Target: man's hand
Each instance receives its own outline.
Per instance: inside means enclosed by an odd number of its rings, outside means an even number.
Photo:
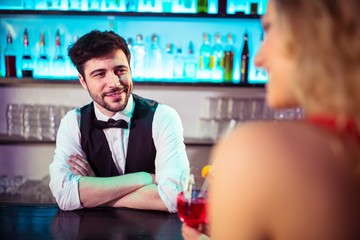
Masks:
[[[83,176],[95,176],[87,160],[80,155],[78,154],[73,154],[75,155],[70,155],[67,161],[70,167],[70,170],[75,174]]]
[[[156,178],[155,174],[150,173],[152,174],[148,173],[150,174],[152,178],[152,182],[153,184],[157,184],[156,179]]]

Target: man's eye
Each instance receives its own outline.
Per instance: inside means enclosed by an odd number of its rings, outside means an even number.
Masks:
[[[97,73],[92,76],[94,77],[103,77],[105,74],[101,72],[102,73]]]
[[[113,72],[117,75],[121,75],[126,73],[126,69],[118,69]]]

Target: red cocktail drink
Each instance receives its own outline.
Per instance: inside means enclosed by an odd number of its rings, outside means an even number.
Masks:
[[[205,193],[204,196],[199,196],[200,190],[193,190],[191,196],[186,196],[183,191],[178,195],[177,200],[177,204],[178,214],[181,221],[185,223],[189,226],[202,231],[206,228],[207,222],[207,197]]]

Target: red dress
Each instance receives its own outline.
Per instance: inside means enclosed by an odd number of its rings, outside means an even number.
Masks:
[[[307,118],[309,122],[313,123],[314,124],[328,129],[341,134],[350,135],[354,137],[360,144],[360,132],[355,120],[351,118],[347,118],[346,120],[342,121],[337,120],[335,117],[327,116],[316,115],[312,115]]]

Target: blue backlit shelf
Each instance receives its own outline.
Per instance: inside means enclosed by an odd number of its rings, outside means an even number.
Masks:
[[[196,82],[192,81],[186,82],[174,79],[158,79],[154,80],[150,79],[140,81],[136,79],[133,79],[134,85],[137,86],[197,86],[216,87],[253,88],[263,88],[265,84],[253,83],[243,84],[239,84],[220,82],[215,83],[209,82],[212,80],[201,80],[201,82]],[[30,86],[49,85],[53,84],[68,85],[80,85],[78,80],[73,78],[65,79],[47,79],[19,78],[0,78],[0,87],[13,86]]]
[[[171,17],[202,18],[220,18],[225,19],[223,18],[230,19],[259,19],[262,15],[250,15],[242,13],[230,14],[217,14],[195,13],[169,13],[147,12],[130,12],[108,11],[94,11],[60,10],[0,10],[0,14],[6,14],[15,15],[13,14],[22,15],[67,15],[90,16],[112,16],[145,17]]]
[[[234,55],[233,82],[222,82],[216,74],[216,80],[210,78],[209,74],[197,74],[197,79],[164,79],[168,74],[159,75],[158,79],[147,78],[143,79],[137,79],[134,74],[133,80],[135,85],[194,86],[262,88],[267,81],[267,75],[259,75],[253,61],[260,45],[262,30],[260,21],[261,15],[252,15],[241,13],[232,14],[218,13],[172,13],[150,12],[128,12],[112,10],[107,11],[95,10],[86,11],[82,10],[44,9],[0,9],[0,17],[4,23],[0,32],[0,47],[6,46],[6,33],[10,31],[15,36],[12,43],[16,46],[22,46],[22,34],[25,28],[29,31],[30,50],[33,57],[38,56],[39,35],[45,32],[46,51],[52,60],[55,49],[55,31],[61,31],[62,53],[66,54],[66,48],[75,39],[93,29],[106,30],[113,30],[125,38],[131,38],[135,39],[137,34],[142,34],[147,48],[150,43],[150,35],[156,33],[159,37],[162,51],[165,52],[165,46],[170,43],[174,46],[174,53],[176,47],[180,46],[185,57],[188,51],[189,42],[193,42],[195,58],[198,58],[202,42],[202,33],[208,33],[212,40],[216,31],[222,35],[222,43],[226,46],[226,33],[231,33],[234,41]],[[79,84],[75,74],[67,74],[66,79],[62,78],[62,74],[52,74],[52,79],[46,78],[35,79],[29,78],[0,78],[0,86],[14,85],[63,84]],[[249,34],[250,49],[249,84],[239,84],[240,74],[240,55],[243,41],[242,39],[245,32]],[[23,47],[16,47],[17,58],[21,57]],[[5,72],[4,62],[1,58],[0,62],[1,74]],[[151,78],[154,75],[143,75]],[[211,40],[212,46],[215,41]],[[18,71],[17,76],[21,77]],[[143,76],[141,73],[136,76]],[[40,76],[48,76],[43,74]]]

